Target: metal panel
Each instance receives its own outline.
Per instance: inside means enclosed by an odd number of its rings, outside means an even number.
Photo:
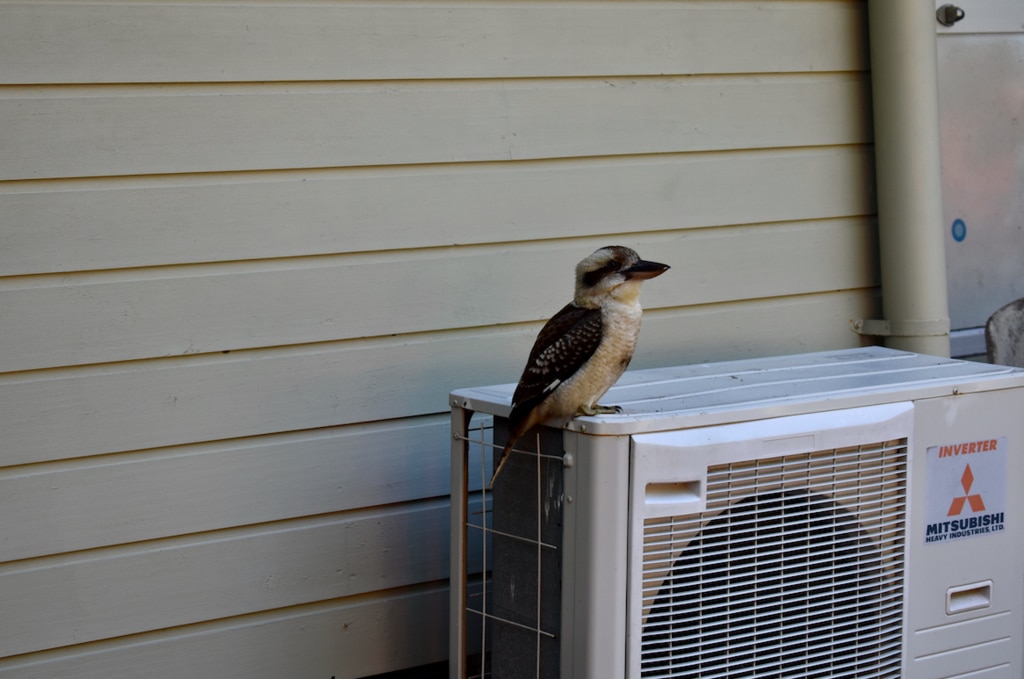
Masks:
[[[916,401],[910,492],[911,515],[908,527],[907,548],[909,562],[928,564],[920,577],[910,579],[907,618],[911,629],[920,630],[908,639],[908,676],[934,678],[970,676],[1016,679],[1022,676],[1020,642],[1024,628],[1024,578],[1024,542],[1019,531],[1024,510],[1024,496],[1018,490],[1018,480],[1024,477],[1024,418],[1024,388],[969,394]],[[951,504],[956,498],[985,488],[982,477],[992,478],[979,459],[987,454],[978,451],[944,457],[952,467],[952,483],[943,487],[938,461],[927,453],[929,448],[1006,437],[1005,468],[995,484],[1005,487],[1005,523],[1000,530],[973,530],[971,536],[927,542],[932,519],[926,509],[933,493],[939,495],[939,511],[949,519],[981,518],[986,512],[1001,511],[998,495],[982,497],[988,508],[977,514],[972,506],[960,513]],[[989,605],[950,614],[948,607],[950,590],[987,581],[992,581]],[[962,475],[969,465],[975,469],[974,489],[964,492]],[[992,667],[992,675],[977,670]]]
[[[1024,76],[1024,27],[1017,25],[1018,33],[940,35],[938,42],[939,72],[939,103],[942,151],[943,196],[951,327],[964,328],[982,326],[990,314],[1003,305],[1024,295],[1024,172],[1024,96],[1020,87]],[[966,6],[965,25],[973,10]]]
[[[967,393],[989,388],[995,380],[1004,388],[1024,386],[1024,371],[1011,368],[903,352],[877,347],[862,348],[627,372],[601,402],[622,406],[622,414],[574,418],[566,427],[599,435],[635,434],[714,425],[734,421],[737,411],[755,403],[764,408],[764,417],[789,415],[878,403],[882,395],[888,401]],[[483,411],[505,414],[514,384],[463,392]]]
[[[935,0],[936,9],[950,3],[963,10],[963,18],[949,27],[936,23],[936,29],[939,35],[955,33],[1018,33],[1024,30],[1024,4],[1017,0],[958,0],[954,3],[947,0]]]

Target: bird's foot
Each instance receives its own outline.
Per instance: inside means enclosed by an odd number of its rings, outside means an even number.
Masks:
[[[622,413],[622,408],[619,406],[609,406],[595,405],[593,406],[581,405],[577,411],[577,415],[581,415],[592,416],[602,414],[618,414]]]

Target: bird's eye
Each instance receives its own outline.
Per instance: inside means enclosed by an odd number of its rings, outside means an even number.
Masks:
[[[611,260],[599,268],[588,272],[584,275],[583,280],[584,285],[591,287],[597,284],[602,279],[609,274],[619,271],[622,267],[622,263],[617,260]]]

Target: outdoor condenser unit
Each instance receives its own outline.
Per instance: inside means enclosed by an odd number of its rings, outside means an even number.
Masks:
[[[491,473],[493,445],[502,443],[513,385],[453,391],[451,676],[536,677],[571,679],[710,678],[1022,678],[1024,626],[1024,370],[872,348],[810,354],[629,372],[601,402],[623,406],[620,415],[584,417],[538,429],[519,445],[491,492],[482,492]],[[484,667],[472,669],[469,660],[489,648]]]

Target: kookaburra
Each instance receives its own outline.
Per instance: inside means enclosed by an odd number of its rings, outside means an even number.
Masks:
[[[492,487],[513,446],[528,430],[549,419],[618,412],[616,407],[598,406],[597,402],[622,375],[633,356],[641,323],[642,309],[638,299],[642,282],[669,270],[669,265],[642,260],[634,250],[621,246],[607,246],[596,251],[577,264],[574,299],[547,322],[538,335],[512,399],[512,408],[508,420],[508,438],[490,483]]]

